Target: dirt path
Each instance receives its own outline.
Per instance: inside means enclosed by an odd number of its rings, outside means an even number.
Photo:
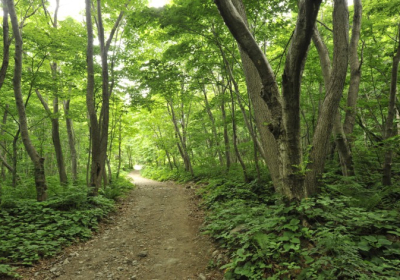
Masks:
[[[88,242],[66,252],[57,259],[47,271],[36,272],[33,279],[49,279],[72,280],[76,279],[91,280],[111,279],[166,280],[182,279],[189,280],[222,279],[222,276],[207,270],[207,266],[214,250],[210,241],[198,232],[202,222],[202,218],[197,211],[193,189],[169,182],[163,183],[142,178],[136,170],[130,174],[137,187],[125,201],[120,213],[106,230]]]

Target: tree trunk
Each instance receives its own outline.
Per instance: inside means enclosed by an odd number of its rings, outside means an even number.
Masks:
[[[343,127],[345,133],[349,144],[353,141],[351,135],[353,132],[354,126],[356,119],[357,108],[356,106],[358,97],[359,87],[361,79],[361,63],[358,56],[358,45],[360,37],[361,26],[362,16],[362,5],[361,0],[353,0],[354,6],[353,22],[352,27],[352,31],[349,48],[350,81],[347,100],[346,113],[344,122]]]
[[[2,163],[1,166],[1,174],[0,174],[3,181],[4,183],[5,179],[5,168],[6,168],[12,173],[13,173],[13,169],[12,168],[4,157],[6,154],[6,142],[4,139],[1,144],[4,150],[4,155],[2,151],[0,151],[0,159]],[[8,105],[6,105],[5,111],[4,111],[2,123],[1,127],[0,136],[3,136],[4,134],[4,126],[5,126],[7,122],[8,110]],[[1,205],[2,189],[2,183],[0,183],[0,203]]]
[[[268,125],[270,122],[271,114],[266,102],[262,98],[260,94],[262,87],[261,79],[257,69],[248,55],[239,44],[239,49],[246,81],[248,96],[253,106],[254,112],[255,123],[260,135],[261,144],[264,155],[275,189],[279,193],[283,193],[282,185],[281,168],[278,147],[273,135],[269,129]],[[237,10],[247,25],[247,19],[245,10],[242,2],[238,0],[234,0],[233,2]]]
[[[310,161],[306,168],[310,170],[306,175],[306,195],[316,193],[318,186],[318,180],[324,169],[325,161],[327,153],[326,148],[329,143],[329,137],[332,133],[333,123],[332,121],[336,116],[343,90],[347,71],[348,61],[348,9],[346,0],[336,0],[333,12],[333,37],[334,47],[332,73],[329,80],[325,98],[322,104],[316,128],[313,139],[312,148],[310,152]]]
[[[14,94],[19,117],[19,122],[23,144],[34,165],[34,174],[37,197],[37,201],[45,201],[47,197],[47,186],[45,177],[44,162],[44,158],[40,157],[32,143],[29,134],[24,102],[23,99],[21,86],[22,70],[22,54],[23,50],[22,47],[23,43],[20,31],[17,17],[13,0],[6,0],[8,6],[15,42],[15,55],[14,57],[15,61],[14,76],[13,80]]]
[[[73,126],[73,122],[70,116],[70,100],[66,100],[65,102],[64,100],[64,107],[66,123],[68,137],[68,141],[70,150],[71,158],[71,165],[72,179],[73,183],[76,183],[77,179],[77,153],[75,145],[75,136]]]
[[[222,91],[221,94],[220,99],[221,97],[221,112],[223,124],[223,132],[225,149],[226,167],[228,172],[230,169],[231,163],[230,148],[230,144],[228,132],[228,126],[226,118],[225,103],[225,99],[224,92],[226,91]]]
[[[94,78],[94,63],[93,59],[94,55],[93,48],[93,31],[91,9],[91,0],[86,0],[86,20],[88,40],[87,53],[87,89],[86,100],[90,124],[91,146],[91,161],[89,181],[90,194],[94,196],[98,195],[98,191],[101,185],[102,175],[104,168],[104,163],[105,157],[103,157],[105,151],[101,152],[101,136],[99,123],[97,119],[97,115],[95,106],[94,85],[95,87]],[[106,99],[108,99],[108,93]]]
[[[388,114],[385,125],[385,132],[384,139],[387,140],[392,137],[396,135],[396,131],[394,128],[394,120],[396,113],[396,108],[395,108],[397,88],[398,73],[400,58],[400,43],[398,43],[396,52],[393,58],[392,65],[391,80],[389,97]],[[383,168],[383,174],[382,181],[383,185],[387,186],[391,185],[391,172],[393,153],[388,142],[385,154],[385,160]],[[400,23],[397,27],[398,28],[397,41],[400,37]]]
[[[351,152],[347,137],[343,129],[340,112],[338,108],[335,118],[334,116],[333,133],[335,138],[335,142],[338,150],[340,163],[343,176],[355,176],[353,161],[352,152]]]
[[[87,95],[86,99],[91,127],[92,143],[91,142],[92,148],[91,152],[92,156],[89,187],[91,188],[90,194],[97,197],[103,174],[105,171],[106,158],[108,143],[109,111],[109,101],[110,97],[108,65],[108,51],[114,35],[125,13],[121,12],[110,33],[109,38],[105,40],[101,5],[101,1],[97,0],[97,19],[98,35],[100,46],[100,53],[102,70],[101,74],[102,78],[102,103],[100,115],[100,120],[97,120],[97,116],[95,108],[94,93],[94,88],[93,35],[93,29],[91,13],[91,0],[86,0],[86,19],[88,39],[87,56],[87,70],[88,78]]]
[[[16,134],[13,139],[12,148],[13,146],[12,163],[12,170],[13,168],[12,177],[12,184],[13,188],[16,188],[17,184],[17,178],[18,180],[17,171],[18,153],[18,142],[20,131],[20,129],[19,128]]]
[[[206,89],[204,85],[203,84],[202,89],[204,96],[206,110],[208,114],[209,118],[211,122],[211,125],[213,137],[217,151],[218,156],[220,164],[222,165],[223,164],[223,160],[220,149],[220,145],[216,127],[215,124],[215,119],[211,110],[208,100]]]
[[[333,76],[325,99],[313,139],[313,146],[308,157],[310,161],[303,162],[300,129],[300,98],[301,78],[316,19],[321,1],[302,0],[298,2],[298,17],[295,30],[288,51],[282,81],[282,95],[280,95],[279,87],[275,79],[275,75],[267,59],[257,43],[248,27],[243,4],[240,0],[234,0],[234,6],[230,0],[215,0],[220,13],[231,32],[240,46],[242,61],[247,59],[246,54],[251,60],[258,73],[258,82],[254,72],[247,72],[250,68],[245,69],[246,81],[249,88],[249,80],[253,81],[256,86],[261,84],[259,92],[249,92],[255,109],[257,125],[264,143],[268,160],[267,162],[276,190],[290,199],[302,199],[318,192],[317,179],[323,171],[326,154],[326,145],[332,130],[332,120],[337,110],[344,85],[347,68],[348,42],[348,21],[347,0],[336,0],[333,15],[335,52],[334,50]],[[258,102],[254,102],[259,94],[265,104],[257,108]],[[268,133],[263,127],[268,127]],[[247,77],[253,73],[253,77]]]
[[[236,156],[242,168],[243,172],[244,180],[246,183],[250,182],[247,171],[246,167],[242,158],[240,154],[240,152],[237,145],[237,136],[236,125],[235,104],[233,95],[233,91],[230,84],[230,91],[232,111],[232,122],[233,142],[234,148],[236,155]]]
[[[9,38],[9,33],[8,14],[8,7],[6,3],[6,0],[1,0],[3,11],[3,56],[2,65],[0,71],[0,91],[4,83],[4,81],[6,77],[7,71],[9,64],[9,52],[11,41]]]
[[[231,82],[233,83],[239,106],[241,110],[245,123],[252,138],[256,148],[259,150],[261,155],[265,160],[265,153],[263,148],[260,142],[258,141],[255,130],[252,125],[248,118],[243,104],[242,103],[238,85],[234,78],[230,64],[223,49],[219,39],[213,27],[213,33],[216,39],[217,43],[219,49],[225,65],[226,70]],[[254,92],[260,92],[261,89],[258,89],[257,85],[258,81],[251,81],[256,83],[251,85],[259,90]],[[252,70],[257,71],[253,66],[253,69],[248,69],[247,70],[248,66],[245,71],[249,74]],[[255,78],[259,77],[257,73],[254,73]],[[252,65],[252,61],[246,61],[246,63],[250,62]],[[258,169],[258,164],[256,164],[256,165]]]
[[[121,167],[122,157],[122,116],[121,114],[119,121],[118,141],[118,164],[117,168],[116,179],[120,178],[119,177]]]
[[[4,111],[2,123],[0,135],[3,136],[5,131],[4,127],[7,123],[8,111],[9,106],[7,103],[5,106],[5,111]],[[5,165],[3,162],[1,169],[1,177],[3,180],[4,181],[6,177],[5,171],[4,167]],[[6,155],[6,140],[2,140],[1,143],[4,149],[4,153],[0,152],[0,156]]]
[[[333,132],[336,146],[338,150],[341,167],[343,176],[354,176],[353,160],[351,151],[348,143],[347,138],[342,125],[340,112],[338,108],[335,114],[333,124]],[[325,90],[327,92],[332,73],[331,70],[331,63],[328,50],[319,33],[315,27],[313,38],[314,44],[319,54],[320,59],[320,63],[323,75],[324,80]]]
[[[65,167],[64,160],[61,143],[59,131],[59,120],[57,116],[59,111],[58,101],[58,97],[53,98],[53,112],[54,116],[52,116],[52,113],[46,102],[41,95],[39,91],[36,88],[36,93],[51,121],[52,127],[52,139],[55,151],[56,159],[60,182],[63,185],[67,185],[68,180]],[[57,67],[56,64],[53,64],[52,68]]]
[[[107,182],[108,184],[112,183],[112,172],[111,167],[110,160],[108,156],[108,154],[106,158],[107,168]]]
[[[185,120],[183,119],[179,120],[181,121],[182,129],[182,133],[180,130],[178,125],[178,121],[176,117],[174,106],[172,102],[173,101],[167,101],[167,107],[170,113],[175,130],[175,134],[178,141],[177,143],[178,147],[178,149],[184,162],[185,167],[185,171],[190,172],[193,177],[195,175],[194,174],[191,163],[191,160],[189,156],[187,147],[186,138],[185,133],[186,135],[185,127],[184,122],[185,124]]]

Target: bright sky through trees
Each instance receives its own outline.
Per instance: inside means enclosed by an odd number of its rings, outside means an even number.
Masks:
[[[73,17],[77,20],[79,20],[83,19],[84,15],[85,14],[81,11],[84,11],[85,7],[85,1],[79,0],[60,0],[60,6],[58,14],[60,20],[62,20],[69,16]],[[56,5],[56,1],[54,0],[50,0],[50,6],[49,11],[53,13],[55,9]]]
[[[170,1],[167,0],[150,0],[149,3],[149,7],[161,7],[165,5]]]
[[[82,19],[84,15],[85,14],[81,13],[85,8],[85,2],[81,0],[60,0],[59,19],[63,20],[64,19],[69,16],[70,16],[78,20]],[[169,0],[149,0],[149,7],[161,7],[163,6],[169,2]],[[56,1],[54,0],[50,0],[50,11],[54,11]]]

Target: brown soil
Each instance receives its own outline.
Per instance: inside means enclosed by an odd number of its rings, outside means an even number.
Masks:
[[[136,187],[120,205],[118,213],[110,218],[110,224],[106,225],[92,240],[77,245],[67,249],[57,257],[43,262],[39,266],[21,272],[25,279],[49,279],[72,280],[78,279],[89,280],[115,279],[162,280],[187,280],[224,279],[220,271],[211,271],[207,268],[212,258],[219,254],[214,248],[210,240],[205,236],[201,235],[200,228],[203,221],[203,216],[197,205],[197,200],[194,189],[189,185],[184,186],[169,182],[156,182],[142,177],[135,171],[129,175],[133,180]]]

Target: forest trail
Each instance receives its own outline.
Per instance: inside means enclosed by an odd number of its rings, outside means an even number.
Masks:
[[[158,182],[141,177],[138,171],[133,171],[129,175],[133,180],[136,187],[124,201],[120,208],[120,213],[114,217],[106,229],[91,240],[67,251],[54,260],[53,264],[48,266],[45,272],[36,272],[35,277],[30,279],[49,279],[72,280],[76,279],[91,280],[113,279],[162,280],[188,280],[223,279],[221,275],[216,275],[206,269],[214,249],[209,239],[201,234],[199,230],[203,221],[202,216],[198,211],[194,190],[188,186],[179,185],[172,182]]]

